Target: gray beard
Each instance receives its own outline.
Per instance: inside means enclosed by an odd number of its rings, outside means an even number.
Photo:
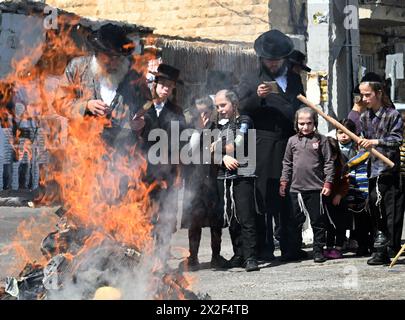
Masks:
[[[111,72],[107,72],[103,66],[102,66],[94,55],[91,61],[91,70],[95,77],[97,79],[105,85],[110,88],[117,88],[128,72],[130,64],[129,60],[125,58],[122,59],[122,62],[115,71]]]

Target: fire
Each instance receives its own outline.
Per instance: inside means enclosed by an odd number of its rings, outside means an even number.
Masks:
[[[51,156],[52,162],[47,165],[41,176],[40,183],[46,190],[35,201],[36,206],[49,206],[61,202],[67,226],[59,226],[60,232],[46,238],[55,243],[55,247],[34,264],[36,269],[49,265],[49,260],[59,255],[64,262],[73,263],[72,274],[79,272],[89,262],[84,260],[90,252],[96,252],[98,247],[110,243],[115,243],[135,252],[134,260],[138,259],[137,254],[151,256],[154,250],[152,218],[158,209],[150,199],[150,193],[157,187],[156,183],[148,184],[144,181],[146,162],[136,145],[126,150],[117,150],[106,144],[102,137],[103,131],[112,125],[106,117],[77,117],[68,121],[66,137],[55,143],[55,134],[62,135],[61,128],[56,129],[50,125],[45,136],[45,146]],[[29,97],[38,97],[27,109],[29,116],[41,123],[53,124],[50,120],[59,119],[68,112],[67,107],[55,94],[57,85],[52,84],[53,76],[60,76],[55,80],[59,81],[68,60],[73,57],[85,54],[82,49],[77,47],[70,36],[75,21],[68,21],[69,25],[61,18],[59,29],[46,31],[46,45],[33,48],[30,54],[18,61],[13,61],[14,73],[9,75],[0,88],[3,94],[0,98],[0,114],[3,128],[8,125],[7,119],[12,115],[6,107],[6,102],[10,100],[13,85],[24,87]],[[152,277],[152,283],[157,282],[160,289],[155,298],[175,298],[186,299],[185,290],[193,280],[180,275],[170,273]],[[16,239],[11,248],[16,251],[22,262],[15,265],[21,270],[22,264],[33,260],[33,252],[38,252],[37,248],[27,248],[20,244],[26,240],[41,237],[48,233],[43,230],[33,229],[26,223],[22,223],[17,230]],[[67,240],[62,237],[64,230],[85,230],[82,246],[76,251],[66,251]],[[142,74],[147,72],[147,62],[154,54],[149,52],[143,56],[137,56],[132,67]],[[25,142],[22,146],[18,144],[19,132],[16,140],[10,144],[18,146],[18,153],[31,155],[31,142]],[[94,299],[106,290],[114,296],[121,298],[121,289],[111,285],[110,289],[100,288],[95,292]],[[160,261],[150,268],[150,272],[163,273],[164,263]],[[73,99],[75,91],[83,88],[71,86],[64,97]],[[31,59],[36,56],[41,56],[40,63]],[[179,174],[175,184],[181,183]],[[148,38],[146,43],[152,43],[152,39]],[[164,181],[160,187],[166,187]]]
[[[38,247],[38,243],[40,243],[44,235],[49,232],[49,227],[57,221],[56,217],[50,216],[48,212],[43,211],[38,217],[23,221],[18,226],[13,240],[11,244],[4,247],[0,252],[3,254],[10,254],[13,258],[12,264],[9,269],[10,274],[18,274],[26,264],[31,261],[35,261],[35,263],[43,265],[47,263],[47,258],[40,254]]]

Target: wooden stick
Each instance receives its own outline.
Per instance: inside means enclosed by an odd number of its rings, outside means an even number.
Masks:
[[[361,138],[349,130],[336,120],[325,113],[314,104],[307,99],[307,98],[300,94],[300,95],[297,96],[297,100],[298,99],[306,105],[315,111],[334,126],[335,127],[340,130],[344,132],[353,140],[357,143]],[[389,159],[379,152],[373,148],[371,148],[370,151],[373,155],[381,160],[385,163],[392,168],[395,164]]]
[[[400,250],[397,254],[394,259],[391,263],[389,267],[392,268],[395,264],[401,255],[405,250],[405,244],[403,245],[402,246]]]

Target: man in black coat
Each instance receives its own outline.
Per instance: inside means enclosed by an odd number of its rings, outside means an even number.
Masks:
[[[276,231],[280,238],[280,246],[283,258],[287,260],[297,260],[303,257],[303,252],[288,246],[288,221],[291,214],[290,198],[281,199],[278,193],[279,181],[282,169],[282,162],[288,138],[295,133],[293,126],[294,116],[300,105],[297,95],[304,92],[300,76],[296,73],[289,69],[289,63],[287,59],[294,49],[292,41],[288,36],[277,30],[270,30],[258,37],[254,44],[254,48],[259,58],[260,67],[256,74],[244,76],[235,90],[241,101],[241,113],[249,115],[253,120],[257,135],[256,150],[257,199],[260,211],[257,217],[258,247],[258,259],[268,261],[274,259],[273,217],[276,223]]]

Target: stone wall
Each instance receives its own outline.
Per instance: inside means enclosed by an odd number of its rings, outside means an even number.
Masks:
[[[260,34],[269,29],[269,3],[273,0],[90,0],[86,1],[80,0],[47,0],[48,4],[89,18],[118,20],[155,28],[155,34],[185,37],[198,37],[219,40],[241,41],[252,42]],[[288,1],[284,1],[286,6],[288,7]]]

